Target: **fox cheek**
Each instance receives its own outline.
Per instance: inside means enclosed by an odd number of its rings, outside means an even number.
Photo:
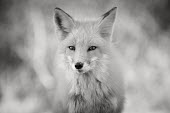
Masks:
[[[98,58],[97,57],[92,57],[94,58],[91,58],[90,62],[90,66],[93,70],[95,68],[97,64],[97,60]]]
[[[91,58],[91,62],[95,61],[99,58],[96,57],[92,57],[94,58]]]
[[[75,65],[74,59],[70,56],[67,57],[67,58],[69,65],[70,68],[74,70],[76,70]]]
[[[71,56],[69,56],[67,57],[69,62],[72,63],[73,62],[73,58],[72,60]]]
[[[71,56],[67,56],[67,61],[69,62],[67,62],[71,68],[73,65],[73,58]]]

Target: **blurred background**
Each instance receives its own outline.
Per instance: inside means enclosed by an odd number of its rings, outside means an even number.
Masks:
[[[53,18],[55,7],[59,7],[74,17],[78,16],[79,17],[91,16],[98,17],[115,6],[119,8],[118,9],[113,38],[116,40],[116,46],[122,55],[125,64],[127,68],[125,73],[126,93],[126,99],[124,113],[170,113],[170,107],[170,48],[170,0],[90,0],[0,0],[0,113],[55,113],[57,108],[56,106],[55,99],[57,99],[57,95],[55,91],[57,84],[54,78],[51,64],[55,52],[54,48],[56,44],[55,38],[55,32]]]

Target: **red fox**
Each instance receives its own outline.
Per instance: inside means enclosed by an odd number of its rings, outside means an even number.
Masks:
[[[57,63],[57,67],[66,75],[57,75],[62,77],[67,80],[65,82],[58,83],[58,88],[63,87],[61,95],[65,95],[66,98],[61,99],[69,113],[121,113],[123,109],[124,101],[124,86],[121,68],[117,54],[112,42],[112,36],[113,26],[115,21],[116,13],[117,8],[115,7],[103,15],[99,19],[82,21],[74,19],[68,14],[60,8],[55,8],[55,12],[54,19],[57,35],[58,44],[57,51],[57,57],[56,55]]]

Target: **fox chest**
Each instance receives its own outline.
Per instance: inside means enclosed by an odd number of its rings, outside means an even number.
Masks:
[[[104,90],[102,87],[101,83],[98,81],[94,81],[92,82],[87,82],[84,84],[80,84],[80,83],[76,85],[76,89],[79,90],[74,92],[70,95],[69,100],[69,113],[115,113],[115,107],[112,102],[111,99],[113,98],[113,94],[106,89]],[[94,84],[91,84],[92,83]]]
[[[91,101],[90,102],[86,100],[85,99],[82,95],[78,94],[80,95],[74,95],[70,98],[69,109],[69,113],[114,113],[115,110],[113,105],[110,100],[104,97],[102,98],[97,97],[95,98],[91,98]]]

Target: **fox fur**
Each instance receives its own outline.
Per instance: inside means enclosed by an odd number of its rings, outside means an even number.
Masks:
[[[58,95],[58,100],[61,102],[65,109],[67,109],[69,113],[121,113],[123,109],[124,99],[124,86],[121,68],[122,68],[120,64],[117,51],[113,45],[112,40],[112,36],[113,26],[115,21],[116,13],[117,8],[115,7],[103,15],[99,19],[93,20],[80,21],[74,19],[68,14],[61,9],[56,7],[55,11],[54,20],[56,28],[57,39],[58,41],[56,57],[56,63],[58,69],[63,74],[57,75],[60,76],[57,81],[62,81],[58,83],[58,89],[61,89],[60,95],[65,98],[61,98]],[[84,65],[81,70],[75,68],[76,62],[80,62]]]

